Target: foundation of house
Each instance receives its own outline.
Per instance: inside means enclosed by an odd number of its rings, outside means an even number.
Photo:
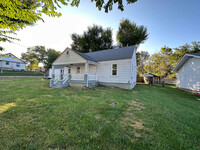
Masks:
[[[103,82],[99,82],[99,86],[100,85],[111,87],[116,87],[124,89],[132,89],[133,87],[132,88],[131,83],[115,83]]]

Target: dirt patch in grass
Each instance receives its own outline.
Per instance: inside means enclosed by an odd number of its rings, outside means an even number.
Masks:
[[[129,127],[129,128],[131,127],[132,132],[135,138],[140,138],[142,137],[140,133],[142,129],[143,130],[146,130],[146,128],[145,128],[142,120],[138,118],[135,114],[138,112],[140,112],[145,108],[142,103],[136,102],[135,100],[131,100],[129,103],[129,106],[123,114],[124,115],[121,121],[121,122],[124,127],[125,128]]]
[[[108,105],[112,106],[110,107],[114,107],[118,104],[115,102]]]

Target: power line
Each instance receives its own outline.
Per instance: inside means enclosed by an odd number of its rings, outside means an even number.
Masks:
[[[23,47],[27,48],[29,48],[25,46],[17,43],[15,43],[14,42],[12,43]]]

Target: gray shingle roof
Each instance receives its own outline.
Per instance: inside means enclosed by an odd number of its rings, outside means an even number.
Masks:
[[[189,55],[200,56],[200,53],[189,53]]]
[[[115,49],[104,50],[95,52],[86,53],[82,53],[76,50],[72,50],[87,60],[94,61],[105,61],[110,60],[127,59],[131,59],[134,51],[136,50],[136,46],[128,46],[130,47],[126,47]]]
[[[83,53],[76,50],[72,50],[79,55],[87,60],[94,61],[96,61],[94,59],[87,55],[85,54],[87,53]]]
[[[124,59],[128,59],[132,58],[132,56],[135,49],[136,51],[136,47],[134,46],[128,46],[130,47],[126,47],[115,49],[104,50],[95,52],[85,53],[87,55],[94,59],[96,61],[102,61],[111,60]]]

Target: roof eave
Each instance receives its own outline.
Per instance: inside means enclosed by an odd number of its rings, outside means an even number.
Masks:
[[[185,62],[190,58],[200,58],[200,56],[198,56],[190,54],[185,54],[182,58],[174,68],[171,72],[174,73],[178,71],[182,65],[184,65]],[[181,65],[181,63],[182,63],[182,64]]]

